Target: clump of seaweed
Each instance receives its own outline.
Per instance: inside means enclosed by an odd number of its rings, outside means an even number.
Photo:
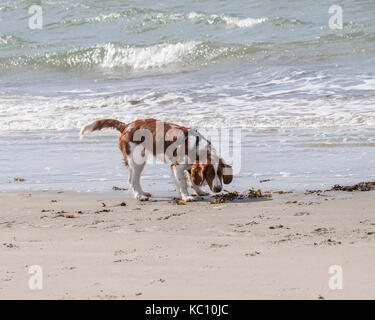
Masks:
[[[248,196],[250,198],[270,198],[272,197],[272,193],[263,193],[261,189],[256,190],[253,188],[252,187],[249,191]]]
[[[332,187],[329,191],[350,191],[348,192],[355,191],[370,191],[375,190],[375,182],[360,182],[360,183],[350,186],[342,186],[337,184]]]
[[[186,201],[184,200],[179,200],[175,199],[169,202],[170,203],[176,205],[186,205]]]
[[[331,189],[323,190],[308,190],[304,193],[307,195],[315,193],[319,195],[325,192],[334,191],[345,191],[349,192],[358,191],[371,191],[375,190],[375,182],[361,182],[351,186],[342,186],[338,184],[334,185]]]
[[[231,192],[224,190],[226,192],[214,195],[214,200],[209,203],[211,204],[219,204],[227,202],[227,201],[240,200],[248,198],[271,198],[273,194],[269,193],[263,193],[261,189],[256,190],[252,187],[250,190],[244,193],[240,193],[236,191]]]
[[[231,201],[245,198],[245,195],[238,193],[237,191],[231,192],[224,190],[224,192],[219,194],[215,194],[214,196],[214,200],[209,203],[212,204],[217,204],[224,203],[227,201]]]
[[[276,193],[282,195],[287,194],[291,194],[294,192],[292,191],[285,191],[281,190],[279,191],[275,191],[272,193]]]
[[[61,211],[56,213],[56,214],[53,218],[61,217],[68,218],[75,218],[77,217],[73,214],[69,214],[67,213],[63,210]]]
[[[210,202],[210,204],[217,204],[224,203],[227,201],[223,198],[217,198],[219,199],[215,199]]]
[[[112,190],[117,191],[124,191],[129,190],[127,188],[117,187],[118,186],[113,186]]]

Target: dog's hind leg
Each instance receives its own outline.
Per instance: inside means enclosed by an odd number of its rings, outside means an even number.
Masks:
[[[129,170],[129,183],[132,190],[136,199],[142,201],[147,201],[151,195],[150,193],[144,192],[141,186],[140,181],[140,177],[146,163],[146,158],[145,156],[141,162],[140,158],[136,158],[132,153],[132,156],[128,158]]]
[[[132,188],[133,184],[133,170],[129,165],[128,167],[129,174],[128,176],[128,180],[129,186],[131,186]]]
[[[151,198],[151,194],[143,191],[143,190],[140,183],[140,177],[142,172],[145,165],[146,164],[139,164],[135,163],[132,159],[129,162],[129,168],[132,173],[129,173],[131,177],[129,182],[132,190],[136,199],[142,201],[147,201],[150,196]]]

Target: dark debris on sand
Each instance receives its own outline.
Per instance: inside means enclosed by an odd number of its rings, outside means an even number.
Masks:
[[[225,192],[214,195],[214,200],[209,203],[213,204],[217,204],[224,203],[227,201],[240,200],[248,198],[270,198],[272,197],[272,193],[263,193],[261,189],[256,190],[252,188],[245,193],[240,193],[236,191],[232,192],[231,192],[224,190]]]
[[[329,190],[332,191],[370,191],[375,190],[375,182],[363,182],[350,186],[345,186],[335,185]]]
[[[338,184],[334,185],[331,189],[325,190],[308,190],[304,193],[307,194],[311,194],[315,193],[319,194],[324,192],[335,191],[345,191],[349,192],[358,191],[371,191],[375,190],[375,182],[360,182],[360,183],[350,186],[342,186]]]

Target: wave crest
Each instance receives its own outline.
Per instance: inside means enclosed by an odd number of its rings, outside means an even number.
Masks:
[[[83,69],[112,69],[119,68],[131,71],[137,71],[157,69],[176,66],[186,66],[199,61],[206,63],[230,51],[230,49],[225,47],[219,47],[212,44],[199,41],[185,41],[187,42],[167,43],[157,44],[149,46],[134,46],[109,43],[101,45],[97,45],[86,49],[77,49],[65,52],[46,53],[37,55],[30,55],[7,58],[0,58],[0,69],[25,68],[29,68],[40,69],[40,68],[69,70],[78,68]]]
[[[172,64],[183,62],[196,48],[199,43],[192,41],[187,42],[182,42],[174,44],[160,44],[148,47],[134,48],[130,47],[126,48],[119,48],[111,44],[104,45],[104,55],[100,65],[101,67],[106,68],[124,67],[136,70],[145,70],[158,68]]]
[[[268,18],[242,18],[224,15],[218,15],[214,14],[210,15],[200,13],[192,12],[187,15],[187,16],[191,21],[196,22],[205,22],[209,24],[224,24],[230,27],[247,28],[252,27],[258,24],[268,21]]]

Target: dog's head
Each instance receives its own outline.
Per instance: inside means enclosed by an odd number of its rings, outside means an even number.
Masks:
[[[233,176],[233,171],[231,166],[226,164],[220,157],[218,163],[214,163],[210,162],[206,163],[201,163],[197,162],[193,165],[191,169],[191,173],[192,181],[195,185],[200,186],[206,181],[211,190],[216,193],[222,191],[222,185],[231,183]]]

